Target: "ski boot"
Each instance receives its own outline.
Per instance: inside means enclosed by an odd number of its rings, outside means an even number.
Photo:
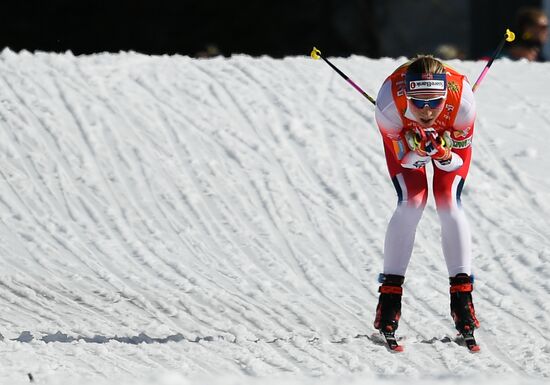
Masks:
[[[462,273],[450,278],[450,302],[451,314],[455,323],[455,327],[463,337],[469,350],[478,352],[479,348],[474,337],[474,330],[480,326],[479,322],[476,317],[472,299],[473,283],[473,278],[466,274]]]
[[[395,336],[395,331],[397,330],[401,312],[402,285],[404,281],[404,276],[385,274],[380,274],[379,280],[382,284],[379,288],[379,300],[376,311],[376,315],[374,323],[374,327],[384,336],[390,350],[397,351],[403,351],[402,347],[398,345]]]

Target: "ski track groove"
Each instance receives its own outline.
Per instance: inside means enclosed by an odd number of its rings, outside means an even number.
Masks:
[[[198,216],[198,215],[197,214],[197,216]]]
[[[302,273],[306,279],[317,291],[320,294],[332,302],[337,305],[331,298],[329,298],[324,294],[322,289],[314,283],[304,270],[299,261],[297,252],[287,240],[283,238],[281,242],[285,244],[287,250],[293,257],[296,262],[298,268]],[[232,100],[233,105],[235,106],[238,112],[242,114],[244,111],[242,107],[232,98],[231,93],[222,81],[217,81],[224,92],[228,95],[228,99]],[[281,226],[275,218],[276,216],[271,213],[268,214],[278,232],[282,232]],[[246,119],[245,123],[254,130],[256,126],[252,120],[245,114]],[[268,193],[273,206],[277,206],[276,201],[272,194]],[[283,168],[283,172],[286,176],[288,181],[290,178]],[[288,227],[284,225],[285,233],[288,232]],[[269,211],[268,206],[270,205],[264,204],[264,207]],[[266,186],[266,190],[269,191],[269,186]],[[268,201],[264,199],[264,203]],[[275,208],[275,213],[278,213]],[[203,72],[204,69],[200,68]],[[216,79],[214,76],[212,79]],[[210,73],[204,71],[208,74]],[[261,194],[258,189],[259,194]]]
[[[148,270],[144,270],[147,271],[152,271],[150,269],[146,269]],[[75,119],[79,119],[77,118],[75,117]],[[151,274],[151,276],[155,276],[153,275]],[[90,150],[93,151],[93,149]],[[121,275],[120,273],[119,275]],[[68,103],[67,104],[68,106]],[[89,142],[88,143],[89,145]]]
[[[189,154],[189,150],[188,152],[187,150],[188,154],[187,158],[190,159],[191,159],[191,155]],[[202,183],[199,182],[195,182],[195,185],[198,186]],[[190,173],[193,171],[189,170],[189,174]],[[172,125],[167,125],[170,126]],[[227,239],[229,239],[228,237]]]
[[[299,147],[299,143],[292,144],[293,135],[289,128],[292,126],[278,120],[274,126],[281,125],[287,128],[289,144],[295,155],[299,160],[299,164],[310,175],[314,176],[317,181],[324,187],[325,191],[335,191],[324,182],[320,175],[314,172],[305,158],[301,154]],[[285,105],[284,100],[281,100],[276,93],[271,92],[269,86],[258,87],[263,84],[258,77],[254,76],[248,68],[240,66],[236,67],[242,71],[245,76],[252,79],[255,86],[260,88],[260,91],[264,94],[277,105]],[[330,241],[327,245],[327,247],[337,259],[342,270],[353,277],[356,281],[358,279],[349,269],[345,263],[339,262],[343,258],[344,252],[342,248],[339,253],[331,247]],[[312,223],[317,230],[319,227],[319,222],[313,222],[311,214],[307,210],[299,195],[297,197],[300,201],[300,209],[304,212],[308,222]],[[287,179],[292,191],[301,191],[300,186],[292,184],[292,179],[287,173]],[[345,206],[344,200],[338,197],[337,201]],[[360,223],[356,217],[351,218],[356,223]],[[349,234],[353,234],[350,228],[346,229]],[[322,240],[323,234],[318,231],[318,234]],[[366,232],[365,227],[361,224],[362,230]],[[326,144],[331,141],[325,139]],[[334,243],[334,248],[339,243]],[[284,109],[288,111],[288,106]],[[328,195],[329,200],[331,194]]]

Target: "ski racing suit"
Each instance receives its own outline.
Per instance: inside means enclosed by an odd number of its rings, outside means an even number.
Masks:
[[[405,95],[405,75],[408,65],[404,64],[385,80],[377,96],[375,114],[376,121],[382,136],[388,170],[398,196],[398,205],[388,225],[384,246],[384,274],[390,274],[404,276],[411,257],[417,226],[427,201],[428,188],[425,164],[430,161],[434,167],[432,188],[441,225],[442,247],[449,275],[453,277],[460,273],[471,274],[471,237],[470,228],[461,205],[461,193],[469,168],[471,157],[471,148],[476,110],[472,89],[465,76],[446,66],[447,84],[447,96],[443,110],[437,118],[433,126],[439,136],[446,135],[452,139],[452,167],[442,165],[437,161],[416,156],[407,144],[406,131],[421,128],[408,108],[408,102]]]

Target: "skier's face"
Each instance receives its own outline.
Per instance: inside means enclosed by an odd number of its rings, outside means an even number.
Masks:
[[[440,114],[443,110],[445,105],[445,98],[440,96],[434,95],[433,97],[429,97],[421,99],[414,98],[408,99],[408,105],[411,112],[421,127],[425,128],[432,127],[435,121]]]

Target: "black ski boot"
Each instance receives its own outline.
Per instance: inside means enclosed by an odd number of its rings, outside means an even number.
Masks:
[[[466,274],[459,274],[456,276],[450,278],[450,303],[451,313],[457,330],[462,333],[472,331],[480,326],[475,314],[475,311],[472,299],[473,284],[471,277]]]
[[[473,278],[465,274],[460,274],[450,278],[450,302],[451,314],[455,323],[455,326],[462,336],[469,350],[476,352],[480,350],[474,337],[474,330],[480,326],[479,322],[476,317],[472,299],[473,283]]]
[[[379,280],[382,284],[379,288],[380,295],[376,311],[376,315],[374,323],[374,327],[379,330],[384,337],[389,350],[395,352],[403,352],[403,346],[399,345],[395,336],[395,331],[397,330],[401,312],[402,285],[404,281],[404,276],[385,274],[380,274]]]
[[[376,311],[376,315],[374,323],[374,327],[384,333],[386,332],[393,333],[397,330],[401,312],[402,285],[404,281],[404,276],[385,274],[380,274],[379,280],[382,284],[379,288],[379,300]]]

